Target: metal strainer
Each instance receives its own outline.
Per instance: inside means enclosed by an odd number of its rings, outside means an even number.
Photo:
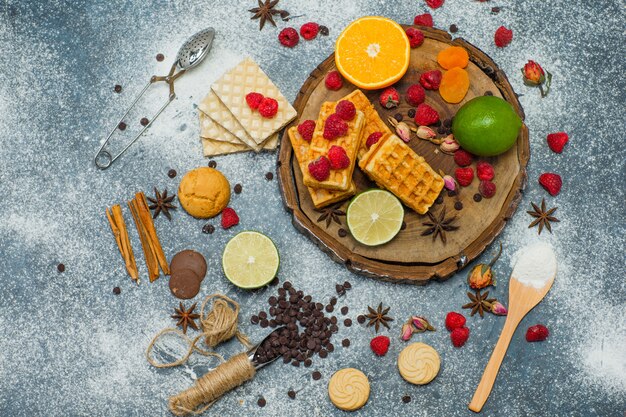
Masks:
[[[94,162],[97,167],[101,169],[106,169],[128,149],[151,125],[154,121],[173,100],[176,96],[174,89],[174,81],[182,75],[188,70],[199,64],[208,54],[211,48],[215,33],[214,28],[207,28],[195,34],[186,40],[177,53],[176,58],[167,76],[152,76],[149,81],[122,116],[108,136],[98,151],[94,158]],[[105,149],[110,139],[117,129],[119,125],[133,108],[151,85],[160,81],[165,81],[169,86],[169,95],[168,99],[137,135],[116,155],[112,156],[110,152]]]

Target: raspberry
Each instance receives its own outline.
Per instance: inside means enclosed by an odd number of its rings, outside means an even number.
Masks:
[[[344,120],[348,121],[353,119],[356,114],[356,109],[353,103],[347,100],[342,100],[338,102],[335,108],[335,113]]]
[[[235,210],[229,207],[226,207],[222,212],[221,222],[221,226],[225,229],[227,229],[236,225],[239,224],[239,218]]]
[[[267,118],[273,118],[277,114],[278,108],[278,103],[275,99],[271,98],[265,97],[258,106],[258,110],[262,117]]]
[[[439,119],[439,115],[437,111],[430,106],[422,102],[416,109],[416,113],[414,119],[416,124],[419,126],[421,125],[426,126],[436,123]]]
[[[324,138],[330,140],[343,136],[347,133],[348,129],[348,125],[342,120],[340,116],[336,114],[331,114],[327,119],[325,123],[323,135]]]
[[[452,331],[457,328],[461,328],[465,326],[466,318],[461,314],[454,312],[450,312],[446,315],[445,324],[446,328],[450,331]]]
[[[370,134],[366,141],[366,146],[368,149],[379,141],[383,134],[382,132],[372,132],[374,133]]]
[[[377,336],[372,339],[370,343],[370,346],[373,352],[378,356],[383,356],[387,353],[390,343],[389,337],[380,335],[382,336]]]
[[[428,13],[426,13],[419,15],[415,16],[414,21],[414,25],[417,25],[429,27],[433,27],[433,20],[432,16]]]
[[[543,173],[539,178],[539,183],[550,195],[554,196],[558,195],[562,186],[562,180],[559,174],[553,173]]]
[[[547,142],[551,150],[556,153],[561,153],[564,147],[567,143],[569,139],[567,133],[563,132],[559,132],[555,133],[552,133],[547,136]]]
[[[299,124],[297,129],[299,133],[302,137],[305,140],[310,142],[313,136],[314,131],[316,126],[315,121],[311,120],[306,120]]]
[[[526,338],[527,342],[534,342],[543,341],[547,339],[549,335],[549,330],[544,325],[538,324],[528,328],[526,334]]]
[[[338,90],[342,88],[343,84],[343,80],[339,72],[337,71],[332,71],[327,74],[327,75],[325,79],[325,84],[327,89],[332,90]]]
[[[328,179],[330,174],[330,161],[324,156],[320,156],[318,159],[308,164],[308,169],[310,174],[318,181],[324,181]]]
[[[494,196],[496,192],[496,186],[493,182],[489,181],[481,181],[479,185],[478,189],[482,197],[486,198],[490,198]]]
[[[406,34],[409,39],[410,45],[411,48],[415,48],[420,46],[423,44],[424,40],[424,36],[423,32],[415,28],[411,27],[410,27],[405,30]]]
[[[454,160],[457,165],[461,167],[465,167],[471,165],[473,158],[472,154],[462,149],[458,149],[454,154]]]
[[[457,168],[455,171],[455,176],[458,183],[462,186],[468,186],[472,183],[474,176],[474,172],[472,168],[470,167],[467,167],[463,168]]]
[[[299,42],[299,36],[297,31],[293,28],[287,27],[280,32],[278,36],[279,41],[283,46],[291,48],[295,47]]]
[[[484,181],[491,181],[495,175],[494,170],[492,165],[485,161],[479,161],[476,166],[477,176],[479,180]]]
[[[445,0],[425,0],[426,3],[430,8],[435,9],[436,9],[442,6],[443,5]]]
[[[433,90],[437,90],[441,84],[442,75],[441,71],[437,70],[434,70],[423,73],[420,77],[420,83],[424,89]]]
[[[262,94],[255,92],[249,92],[245,97],[245,99],[249,107],[254,110],[258,109],[259,106],[264,97]]]
[[[513,36],[513,32],[505,27],[501,26],[495,31],[494,39],[496,46],[502,48],[507,46],[511,43]]]
[[[420,84],[412,84],[407,90],[406,96],[406,100],[411,106],[416,107],[425,101],[425,92],[423,88]]]
[[[328,154],[328,158],[330,161],[330,165],[331,169],[338,170],[346,168],[350,165],[350,160],[346,153],[345,149],[339,146],[334,145],[329,148]]]
[[[466,342],[468,340],[470,331],[467,327],[462,327],[460,328],[455,328],[451,333],[450,337],[453,345],[458,348],[462,347]]]
[[[300,29],[300,35],[306,40],[310,40],[314,39],[317,35],[319,31],[319,25],[316,23],[312,22],[308,22],[308,23],[303,24]]]
[[[379,98],[379,102],[384,109],[390,109],[398,106],[400,97],[398,91],[392,87],[384,89]]]

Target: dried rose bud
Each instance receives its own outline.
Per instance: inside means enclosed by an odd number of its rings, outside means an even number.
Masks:
[[[502,246],[500,243],[499,251],[489,264],[479,264],[474,267],[470,272],[468,276],[468,283],[471,288],[476,289],[482,289],[486,287],[491,285],[495,285],[495,277],[493,276],[492,267],[495,263],[499,257],[502,251]]]
[[[454,178],[449,175],[444,175],[443,177],[444,183],[444,187],[449,190],[452,191],[454,191],[456,187],[456,183],[454,179]]]
[[[448,153],[452,153],[459,149],[460,147],[459,143],[457,142],[452,134],[448,135],[443,141],[440,145],[440,149],[444,152]]]
[[[433,139],[436,137],[436,132],[432,129],[426,126],[418,126],[417,131],[416,129],[416,134],[420,139],[424,139],[428,140]]]
[[[399,122],[395,127],[397,135],[398,135],[403,141],[408,143],[410,140],[411,131],[409,127],[406,123],[403,122]]]
[[[544,83],[545,79],[545,73],[543,69],[539,64],[532,60],[529,60],[524,66],[522,71],[523,75],[524,82],[528,85],[537,86]]]
[[[491,312],[495,315],[505,316],[508,312],[505,306],[498,301],[496,301],[491,304]]]
[[[411,321],[414,327],[414,333],[419,333],[427,331],[435,331],[435,329],[428,321],[428,320],[423,317],[417,316],[412,316]]]
[[[408,322],[404,324],[403,324],[401,332],[401,339],[404,341],[409,341],[413,333],[413,328],[412,323]]]

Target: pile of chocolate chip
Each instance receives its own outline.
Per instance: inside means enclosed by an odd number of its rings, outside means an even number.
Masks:
[[[331,342],[331,336],[338,331],[337,317],[333,316],[327,317],[324,312],[332,312],[337,301],[335,297],[331,299],[329,304],[325,306],[321,303],[315,303],[310,295],[305,295],[302,291],[296,290],[290,282],[286,281],[278,291],[278,296],[270,296],[268,300],[269,312],[263,311],[251,317],[251,323],[266,328],[284,327],[273,332],[256,351],[255,358],[256,363],[265,363],[279,356],[283,357],[283,362],[298,366],[302,363],[306,366],[311,366],[312,362],[311,358],[316,354],[325,359],[329,352],[334,352],[334,346]],[[350,287],[348,282],[347,288],[341,285],[341,291],[336,291],[341,295]]]

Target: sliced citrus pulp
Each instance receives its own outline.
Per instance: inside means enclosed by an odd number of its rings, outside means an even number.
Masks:
[[[279,265],[279,256],[278,251],[271,239],[260,233],[253,231],[244,231],[233,237],[226,245],[223,253],[222,262],[224,273],[229,280],[238,287],[245,289],[249,289],[258,288],[267,284],[276,276]]]
[[[388,191],[373,189],[362,193],[358,195],[353,199],[348,208],[346,221],[349,229],[353,237],[359,242],[365,245],[372,246],[380,245],[388,242],[395,237],[401,228],[404,216],[404,210],[401,203],[398,198]]]

